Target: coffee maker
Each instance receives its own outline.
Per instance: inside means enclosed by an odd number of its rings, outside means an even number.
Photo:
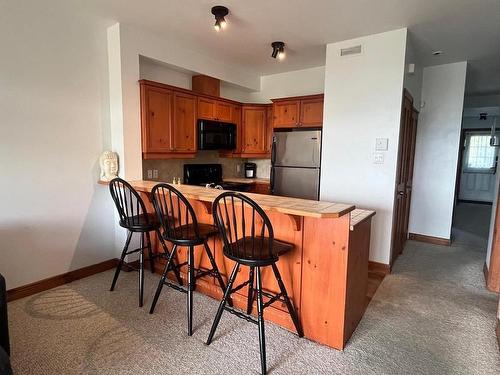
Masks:
[[[255,163],[250,163],[248,162],[244,164],[245,176],[247,178],[255,178],[256,176],[256,171],[257,167]]]

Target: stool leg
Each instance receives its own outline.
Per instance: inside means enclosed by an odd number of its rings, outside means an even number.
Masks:
[[[113,291],[115,287],[118,277],[124,262],[124,259],[128,250],[132,235],[132,231],[128,231],[126,242],[123,249],[120,259],[116,268],[112,283],[110,290],[111,291]]]
[[[273,271],[284,299],[288,310],[294,324],[299,337],[303,337],[303,330],[299,319],[297,313],[288,296],[286,289],[282,280],[278,269],[275,263],[273,263],[272,266]]]
[[[254,293],[254,268],[256,267],[250,267],[249,276],[249,280],[247,306],[247,314],[251,314],[253,309]]]
[[[172,264],[173,258],[177,250],[177,245],[174,245],[168,259],[163,272],[154,296],[150,310],[150,314],[152,314],[153,313],[158,300],[160,295],[167,276],[170,265]]]
[[[181,278],[179,269],[177,267],[173,258],[171,261],[170,268],[171,266],[174,273],[179,284],[180,285],[182,286],[183,284],[182,278]],[[170,260],[170,255],[171,253],[169,252],[164,240],[161,235],[160,231],[158,230],[155,232],[157,233],[157,237],[163,248],[164,253],[168,255],[168,256]]]
[[[188,325],[188,336],[192,336],[192,331],[193,309],[193,294],[195,282],[194,277],[194,247],[190,245],[189,249],[188,260],[188,294],[187,303]]]
[[[220,274],[219,270],[212,253],[209,247],[207,242],[204,243],[205,250],[210,261],[213,270],[215,274],[218,281],[220,287],[223,293],[225,292],[226,287],[221,275]],[[232,307],[232,301],[230,297],[228,300],[228,304]]]
[[[261,371],[263,375],[267,373],[266,366],[266,355],[265,334],[264,319],[263,315],[264,311],[262,290],[261,269],[260,267],[257,267],[256,283],[257,285],[257,304],[258,316],[259,338],[260,351],[261,367]]]
[[[210,331],[209,336],[207,340],[207,346],[211,343],[216,330],[221,318],[224,309],[227,301],[231,293],[231,289],[239,269],[239,263],[236,263],[229,278],[223,298],[220,303]]]
[[[143,307],[144,282],[144,233],[141,233],[140,247],[139,258],[139,307]]]
[[[146,232],[147,245],[148,251],[149,260],[151,273],[154,273],[155,271],[155,264],[153,254],[151,241],[150,234],[149,232]]]

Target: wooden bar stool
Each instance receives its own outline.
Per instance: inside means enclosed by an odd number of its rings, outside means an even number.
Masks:
[[[198,223],[194,210],[188,200],[176,189],[172,186],[167,184],[157,184],[152,190],[152,201],[163,231],[162,235],[164,239],[174,244],[156,291],[150,310],[151,315],[153,312],[164,284],[187,294],[188,335],[192,336],[193,296],[193,292],[195,288],[196,279],[200,278],[207,275],[211,275],[216,278],[223,292],[225,289],[225,284],[220,274],[214,258],[207,242],[210,237],[219,234],[216,226],[208,224]],[[188,267],[188,285],[187,289],[178,286],[167,281],[167,275],[179,246],[184,246],[189,248],[187,265]],[[194,246],[203,245],[212,267],[213,268],[207,270],[195,269],[194,264]],[[178,265],[180,267],[186,265],[186,262]]]
[[[155,214],[148,213],[141,197],[131,185],[121,178],[116,178],[110,181],[109,187],[112,198],[119,214],[119,225],[127,229],[128,233],[125,245],[115,272],[110,290],[114,290],[119,274],[124,264],[125,256],[135,253],[139,253],[139,268],[137,269],[127,265],[128,268],[139,272],[139,306],[143,307],[144,281],[144,250],[148,249],[148,254],[151,270],[154,274],[154,259],[158,257],[170,257],[170,253],[163,240],[159,230],[160,224]],[[163,248],[164,254],[153,255],[150,236],[151,231],[156,232],[159,240]],[[141,233],[140,248],[128,251],[133,233]],[[174,264],[170,267],[175,273],[177,280],[182,283],[178,267]],[[144,237],[146,237],[147,245],[144,247]]]
[[[223,252],[226,257],[236,262],[217,312],[207,341],[207,346],[211,343],[224,310],[246,320],[257,324],[259,328],[259,335],[260,353],[262,374],[266,374],[266,356],[264,319],[263,315],[264,309],[277,301],[285,302],[299,337],[303,337],[303,330],[296,311],[287,293],[276,263],[281,255],[293,249],[293,245],[279,241],[274,239],[273,227],[267,215],[259,205],[247,196],[234,192],[225,192],[218,196],[213,203],[212,209],[215,222],[223,239]],[[247,313],[243,313],[225,305],[232,293],[242,288],[248,284]],[[275,295],[263,291],[262,282],[261,267],[271,266],[280,290],[279,294]],[[249,280],[233,288],[233,284],[241,265],[250,267]],[[255,295],[256,291],[258,319],[256,320],[250,316]],[[264,296],[268,298],[267,302],[262,301]],[[254,288],[254,273],[256,278]]]

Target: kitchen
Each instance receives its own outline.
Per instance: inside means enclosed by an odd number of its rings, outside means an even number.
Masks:
[[[323,114],[323,94],[299,97],[274,99],[271,104],[250,104],[233,101],[219,96],[221,84],[217,79],[200,75],[192,75],[192,91],[147,80],[141,80],[141,101],[143,178],[166,181],[182,181],[189,184],[183,164],[220,164],[223,168],[223,179],[248,185],[244,191],[266,193],[318,200],[319,196],[320,157],[321,151],[321,130]],[[223,181],[209,179],[192,183],[219,183]]]
[[[300,295],[295,292],[290,296],[298,308],[306,337],[335,348],[342,349],[357,325],[367,307],[368,281],[368,264],[371,224],[374,211],[360,209],[348,203],[319,202],[321,155],[321,133],[323,118],[323,96],[321,92],[302,96],[267,98],[266,103],[255,103],[236,88],[214,78],[188,72],[141,57],[140,99],[143,170],[143,181],[131,181],[131,185],[149,202],[149,195],[156,181],[171,183],[189,200],[199,220],[209,223],[213,220],[207,216],[219,189],[239,191],[248,195],[264,209],[271,219],[277,238],[296,244],[293,253],[279,262],[288,291],[303,290]],[[220,239],[210,244],[224,279],[228,279],[230,268],[223,259]],[[289,315],[274,309],[265,318],[293,331]],[[213,281],[197,280],[197,291],[221,300],[220,291],[214,289]],[[338,286],[334,292],[322,289],[324,281],[319,275],[323,273],[333,274],[331,282]],[[272,290],[276,288],[274,281],[266,280],[263,287]],[[179,249],[178,260],[181,264],[187,254]],[[325,255],[317,250],[326,246],[332,250]],[[221,93],[229,93],[240,101],[222,97]],[[316,235],[318,230],[330,233],[320,239]],[[210,266],[197,257],[197,267]],[[325,314],[324,323],[317,319],[318,314]],[[237,298],[232,297],[236,305],[244,303]],[[153,247],[161,251],[155,239]],[[161,273],[163,268],[157,265],[156,272]],[[187,278],[185,271],[181,270],[182,279]]]

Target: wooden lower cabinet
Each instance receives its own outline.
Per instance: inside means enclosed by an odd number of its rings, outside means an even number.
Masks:
[[[342,350],[362,317],[366,307],[365,299],[367,286],[368,264],[371,218],[350,230],[350,213],[337,218],[319,218],[291,215],[269,210],[265,210],[273,226],[275,238],[294,245],[293,250],[280,257],[277,264],[287,291],[298,313],[306,338],[337,349]],[[295,328],[284,303],[278,302],[265,309],[265,319],[273,322],[293,332]],[[226,283],[235,263],[223,255],[221,240],[218,236],[209,240],[209,244],[220,272]],[[208,276],[196,281],[196,291],[220,300],[223,293],[214,278]],[[212,224],[211,202],[188,199],[195,210],[198,222]],[[263,270],[263,288],[269,292],[278,292],[278,287],[271,268],[266,266]],[[236,308],[246,311],[248,287],[244,287],[232,295],[233,302]],[[195,249],[195,267],[210,268],[210,263],[200,246]],[[248,280],[249,267],[241,266],[234,286]],[[187,260],[187,249],[180,247],[177,261],[181,263]],[[147,193],[140,191],[149,212],[154,212]],[[184,266],[180,273],[183,280],[187,281],[187,270]],[[163,272],[164,263],[156,263],[156,272]],[[162,251],[155,237],[153,243],[155,251]],[[169,298],[164,292],[159,298]],[[254,302],[253,314],[256,315],[256,306]],[[252,218],[248,216],[245,221],[250,222]]]

